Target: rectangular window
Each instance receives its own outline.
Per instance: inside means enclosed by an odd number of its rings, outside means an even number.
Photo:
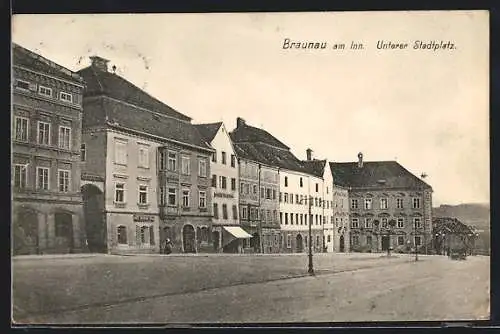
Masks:
[[[421,237],[419,236],[415,236],[415,245],[420,246],[421,244]]]
[[[44,86],[39,86],[39,91],[37,92],[41,95],[48,97],[52,97],[52,89]]]
[[[249,184],[245,184],[245,192],[246,194],[250,194],[250,185]]]
[[[199,168],[198,175],[201,177],[206,177],[207,175],[207,163],[206,159],[200,159],[199,162]]]
[[[147,204],[148,202],[148,198],[147,193],[148,195],[147,186],[143,185],[140,185],[139,188],[139,204]]]
[[[359,222],[358,218],[353,218],[352,221],[351,227],[354,228],[358,228],[359,226]]]
[[[366,235],[366,242],[368,246],[371,246],[372,244],[372,236],[368,235],[367,237]]]
[[[285,187],[288,187],[288,177],[286,176],[285,175],[284,182]]]
[[[85,162],[86,160],[86,144],[81,144],[80,151],[80,158],[82,162]]]
[[[59,192],[69,192],[70,186],[70,171],[68,170],[59,170],[58,173],[58,184]]]
[[[365,228],[370,228],[372,227],[372,223],[371,218],[365,218]]]
[[[271,190],[270,188],[266,188],[266,199],[271,199]]]
[[[217,203],[213,203],[213,214],[215,219],[219,219],[218,205]]]
[[[300,214],[300,225],[303,225],[303,214]]]
[[[115,141],[115,163],[118,164],[126,165],[127,163],[127,143],[125,142],[119,141]]]
[[[238,218],[237,207],[238,206],[234,205],[232,206],[233,218],[235,220],[239,219]]]
[[[276,200],[276,191],[274,188],[272,191],[272,199],[275,200]]]
[[[414,218],[414,225],[416,228],[420,228],[422,227],[421,220],[420,218]]]
[[[327,242],[330,243],[331,241],[331,235],[328,235],[327,238]]]
[[[13,183],[15,188],[22,189],[27,187],[27,165],[17,164],[15,165],[14,166],[14,179]]]
[[[388,226],[388,219],[386,218],[382,218],[381,220],[382,224],[382,228],[387,228]]]
[[[244,184],[242,181],[240,184],[240,193],[243,194],[244,192]]]
[[[201,208],[205,208],[206,206],[206,192],[204,191],[199,191],[199,207]]]
[[[366,210],[370,210],[372,207],[372,199],[368,199],[370,198],[364,200],[364,209]]]
[[[398,236],[398,245],[400,246],[404,245],[404,237],[402,236]]]
[[[273,210],[273,221],[275,222],[279,221],[278,220],[277,210]]]
[[[50,143],[50,123],[39,121],[38,122],[38,144],[45,145],[49,145]]]
[[[231,178],[231,189],[232,191],[236,191],[236,180],[235,178]]]
[[[27,118],[21,117],[16,117],[15,120],[15,138],[16,140],[25,142],[28,141],[29,125],[29,121]]]
[[[30,83],[25,81],[19,80],[17,80],[17,83],[16,88],[23,90],[29,90],[30,88]]]
[[[260,196],[262,199],[265,198],[265,191],[264,187],[261,187],[260,191],[260,195],[262,196]]]
[[[160,187],[159,190],[159,198],[160,206],[164,206],[166,202],[166,200],[165,202],[166,196],[165,187]]]
[[[186,156],[182,156],[181,161],[181,170],[182,174],[186,175],[190,175],[190,157]]]
[[[288,193],[284,193],[284,203],[288,203]]]
[[[294,223],[294,215],[292,212],[290,215],[290,225],[293,225]]]
[[[293,198],[294,198],[292,193],[290,193],[289,196],[290,203],[293,204]]]
[[[190,197],[190,191],[188,189],[184,189],[182,192],[182,203],[183,207],[189,207],[190,205],[189,201]]]
[[[282,201],[282,196],[283,198],[282,193],[281,191],[279,194],[279,201],[281,204]]]
[[[299,196],[297,193],[295,196],[295,201],[298,205],[299,203],[300,205]]]
[[[223,219],[226,220],[228,219],[228,215],[227,204],[222,204],[222,209]]]
[[[168,205],[172,206],[176,206],[177,204],[177,193],[176,188],[168,188]]]
[[[300,183],[300,187],[303,187],[303,180],[301,176],[299,182]]]
[[[37,189],[45,190],[49,190],[49,168],[42,167],[38,167],[37,170]]]
[[[216,163],[217,161],[217,151],[215,151],[214,153],[213,151],[212,158],[212,162]]]
[[[59,147],[65,149],[70,149],[71,145],[70,140],[71,142],[71,128],[63,126],[60,126],[59,129]]]
[[[65,101],[71,103],[72,103],[73,99],[71,98],[73,97],[72,94],[66,92],[62,92],[61,90],[60,95],[60,100]]]
[[[253,185],[253,194],[257,194],[257,189],[258,189],[257,185]]]
[[[285,213],[285,225],[288,225],[288,213]]]
[[[177,169],[177,154],[173,152],[168,152],[168,170],[172,171],[176,171]]]
[[[315,185],[315,191],[318,192],[319,192],[319,185],[317,182]]]
[[[215,188],[217,187],[217,175],[213,174],[215,175],[212,175],[212,179],[211,186]]]
[[[401,198],[397,198],[397,208],[399,209],[403,209],[403,199]]]
[[[420,209],[420,198],[416,197],[415,198],[414,197],[412,201],[413,205],[413,209]]]
[[[358,200],[356,199],[351,199],[351,209],[358,209]]]
[[[236,163],[236,158],[234,154],[231,154],[231,167],[235,167]]]
[[[116,183],[115,186],[115,202],[118,203],[124,203],[125,201],[125,190],[124,183]]]
[[[225,164],[223,165],[227,164],[226,156],[226,152],[223,151],[222,154],[222,164]]]
[[[220,179],[221,183],[220,181],[221,187],[223,189],[227,189],[227,178],[225,176],[221,176],[221,181]]]
[[[380,199],[380,209],[388,209],[388,202],[387,198],[384,198]]]
[[[404,228],[404,218],[397,218],[397,228]]]
[[[266,220],[265,210],[263,209],[261,209],[261,218],[262,222],[265,222]]]
[[[281,211],[279,214],[280,220],[280,224],[283,224],[283,214]]]
[[[286,236],[286,240],[287,248],[291,248],[291,234],[287,234]]]
[[[241,209],[241,218],[245,220],[248,218],[248,208],[244,206]]]
[[[149,151],[148,147],[143,146],[139,146],[138,157],[138,166],[144,168],[149,168]]]

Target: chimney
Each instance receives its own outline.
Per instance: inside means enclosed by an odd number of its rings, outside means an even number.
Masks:
[[[363,155],[360,151],[358,154],[358,168],[362,168],[363,166]]]
[[[308,148],[306,151],[306,153],[307,161],[311,161],[312,159],[312,151],[313,153],[312,149]]]
[[[99,70],[104,72],[108,72],[108,64],[109,60],[103,58],[98,56],[92,56],[90,57],[91,61],[91,66]]]
[[[237,117],[237,128],[241,127],[245,125],[246,125],[246,121],[243,119],[239,117]]]

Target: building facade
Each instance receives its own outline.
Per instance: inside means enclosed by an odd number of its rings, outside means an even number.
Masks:
[[[197,252],[205,248],[213,248],[209,241],[211,221],[210,165],[209,158],[213,151],[193,125],[190,118],[174,110],[116,74],[108,71],[108,60],[98,57],[91,57],[92,65],[79,71],[87,83],[83,101],[83,132],[82,151],[86,155],[82,165],[85,203],[85,214],[92,222],[87,229],[90,244],[97,249],[110,253],[159,253],[168,238],[173,241],[173,252]],[[102,189],[98,186],[101,179],[103,184]]]
[[[333,231],[333,242],[329,245],[329,249],[334,252],[350,252],[350,243],[349,241],[350,231],[349,198],[348,189],[344,187],[331,183],[333,186],[333,221],[332,225]]]
[[[430,208],[432,204],[432,188],[422,180],[415,176],[395,161],[369,162],[363,162],[363,154],[359,153],[357,163],[333,163],[334,182],[349,189],[350,235],[350,243],[351,251],[370,252],[386,251],[392,249],[398,252],[406,252],[416,247],[424,249],[431,241],[432,222]]]
[[[82,96],[85,85],[81,76],[41,56],[13,43],[12,72],[13,77],[12,86],[12,182],[13,206],[12,219],[13,254],[75,253],[86,250],[85,224],[82,218],[82,195],[80,191],[80,150],[82,119]]]

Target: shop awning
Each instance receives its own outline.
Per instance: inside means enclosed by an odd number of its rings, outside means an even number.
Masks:
[[[240,239],[244,239],[251,238],[252,236],[241,228],[242,227],[234,226],[224,226],[223,228],[232,235],[236,238]]]

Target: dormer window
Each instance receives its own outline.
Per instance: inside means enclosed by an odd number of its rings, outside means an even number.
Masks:
[[[60,99],[61,101],[65,101],[71,103],[72,103],[72,94],[64,92],[60,92]]]
[[[39,86],[38,94],[48,97],[52,97],[52,89],[44,86]]]

